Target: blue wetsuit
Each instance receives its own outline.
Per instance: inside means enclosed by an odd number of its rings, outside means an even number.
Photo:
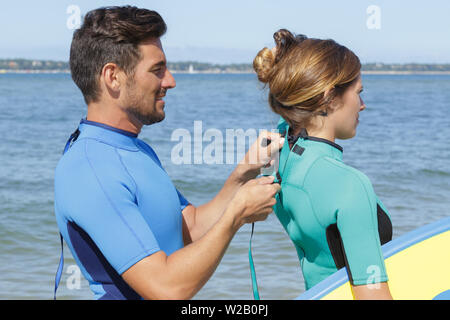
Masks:
[[[55,174],[55,213],[59,228],[84,276],[88,281],[96,299],[140,299],[141,297],[122,279],[121,274],[140,260],[160,250],[169,255],[184,246],[182,234],[182,211],[189,203],[174,186],[152,148],[132,133],[94,122],[83,120],[79,127],[80,134],[69,150],[64,155],[59,162]]]

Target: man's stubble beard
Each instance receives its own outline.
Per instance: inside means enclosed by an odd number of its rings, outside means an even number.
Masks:
[[[153,105],[151,110],[148,110],[148,108],[145,104],[145,97],[136,94],[135,83],[133,79],[127,80],[127,95],[126,99],[127,103],[127,107],[124,111],[128,114],[133,118],[137,119],[143,125],[149,125],[163,121],[165,117],[164,111],[162,114],[157,113],[156,107],[156,103]]]

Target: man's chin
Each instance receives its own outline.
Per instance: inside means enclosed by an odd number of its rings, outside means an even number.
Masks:
[[[151,115],[146,117],[141,117],[140,121],[141,121],[143,125],[149,125],[161,122],[162,121],[165,119],[165,114],[163,111],[162,113],[154,114]]]
[[[165,119],[165,114],[164,110],[158,110],[160,111],[155,114],[152,114],[149,120],[151,120],[149,124],[159,123]]]
[[[164,120],[165,118],[165,113],[164,109],[165,103],[162,99],[161,101],[157,101],[156,105],[155,106],[155,112],[150,115],[149,115],[148,119],[150,120],[150,123],[146,124],[148,125],[160,122]]]
[[[165,114],[163,111],[162,114],[158,117],[153,119],[155,120],[151,123],[149,124],[156,123],[163,121],[165,118]]]
[[[157,113],[147,114],[143,114],[136,112],[133,111],[135,110],[129,110],[130,115],[137,120],[143,125],[149,125],[163,121],[165,118],[165,112],[162,110]]]

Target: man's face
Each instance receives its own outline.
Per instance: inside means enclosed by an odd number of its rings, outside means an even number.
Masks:
[[[163,99],[168,89],[174,88],[176,84],[174,78],[167,68],[165,55],[163,51],[161,43],[159,39],[152,39],[146,41],[139,45],[141,55],[141,59],[136,67],[134,77],[130,76],[127,80],[126,84],[126,88],[122,105],[125,111],[133,118],[138,121],[143,125],[148,125],[162,121],[165,117],[164,107],[165,103]]]

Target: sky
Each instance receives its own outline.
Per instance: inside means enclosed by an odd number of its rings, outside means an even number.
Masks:
[[[195,61],[224,64],[233,63],[250,63],[261,48],[273,46],[273,33],[283,27],[294,33],[322,39],[332,39],[354,51],[364,63],[450,63],[450,0],[343,0],[339,1],[333,0],[229,0],[225,1],[207,0],[102,1],[94,0],[1,0],[0,16],[0,58],[45,59],[67,61],[73,32],[83,14],[95,8],[114,5],[132,5],[158,11],[168,24],[168,32],[163,36],[162,41],[168,61]]]

